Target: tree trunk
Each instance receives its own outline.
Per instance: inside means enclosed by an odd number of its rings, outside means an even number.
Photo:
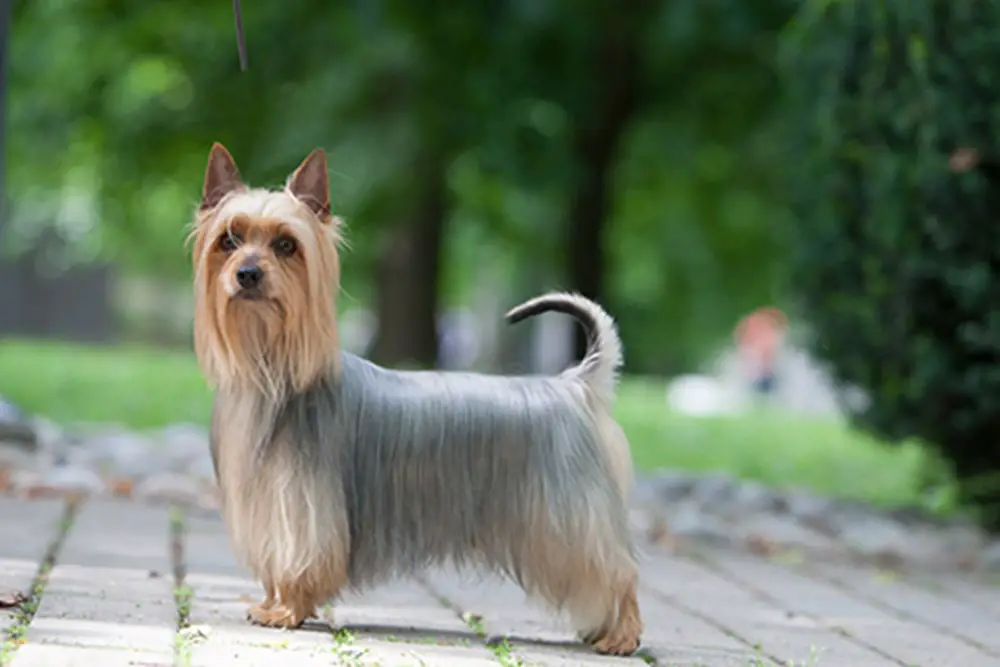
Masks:
[[[6,130],[8,94],[9,42],[12,0],[0,0],[0,44],[0,159],[0,202],[0,250],[4,249],[3,242],[7,220],[6,173]]]
[[[402,365],[430,368],[436,365],[438,347],[437,324],[438,292],[445,218],[447,214],[445,173],[443,162],[423,166],[427,169],[411,218],[392,231],[377,262],[376,275],[376,312],[378,319],[378,330],[370,352],[373,362],[392,367]]]
[[[636,42],[641,22],[626,12],[618,12],[607,23],[596,52],[594,96],[589,106],[590,112],[578,123],[574,140],[574,160],[579,170],[569,208],[569,218],[566,226],[568,259],[568,276],[570,288],[600,303],[604,296],[606,269],[604,247],[605,223],[612,206],[612,185],[610,175],[615,165],[621,138],[639,107],[639,50]],[[582,331],[577,328],[573,348],[579,359],[585,353],[586,339]]]

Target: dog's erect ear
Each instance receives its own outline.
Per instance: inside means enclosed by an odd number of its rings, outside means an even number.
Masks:
[[[215,142],[212,147],[209,157],[204,180],[202,201],[200,206],[202,210],[216,206],[224,196],[235,190],[245,188],[237,166],[230,153],[221,143]]]
[[[329,222],[331,218],[331,207],[326,154],[322,148],[317,148],[308,155],[289,178],[287,187],[290,193],[309,206],[312,211],[324,222]]]

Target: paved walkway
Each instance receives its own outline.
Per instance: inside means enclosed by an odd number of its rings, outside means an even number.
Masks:
[[[443,573],[399,583],[336,604],[328,624],[317,623],[292,633],[253,627],[243,620],[246,606],[260,596],[260,589],[233,560],[221,521],[165,508],[104,501],[69,506],[57,500],[16,501],[0,498],[0,607],[0,624],[7,634],[1,662],[18,667],[177,667],[381,665],[386,667],[524,665],[583,667],[610,665],[641,667],[648,663],[705,667],[773,665],[811,667],[955,666],[983,667],[1000,665],[1000,589],[955,576],[910,576],[906,581],[868,569],[774,561],[743,554],[710,552],[680,558],[652,548],[645,559],[640,600],[647,627],[642,656],[605,659],[572,642],[570,633],[556,619],[525,605],[519,590],[498,582],[463,581]]]

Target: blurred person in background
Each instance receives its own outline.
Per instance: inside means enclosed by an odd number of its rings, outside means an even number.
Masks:
[[[775,362],[778,350],[787,330],[787,318],[781,310],[773,307],[762,307],[745,316],[736,327],[734,336],[738,352],[754,392],[763,397],[769,397],[774,393],[777,381],[775,370]]]

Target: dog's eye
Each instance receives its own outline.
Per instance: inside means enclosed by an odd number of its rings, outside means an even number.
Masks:
[[[224,252],[231,252],[237,248],[240,238],[237,234],[229,233],[227,232],[220,237],[218,243],[218,248]]]
[[[289,237],[280,237],[273,242],[273,249],[278,256],[291,256],[296,252],[297,246],[296,241]]]

